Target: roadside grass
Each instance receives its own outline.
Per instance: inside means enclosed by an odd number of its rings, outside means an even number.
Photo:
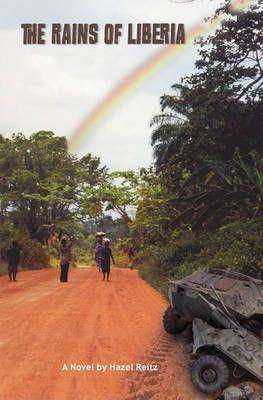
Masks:
[[[82,260],[83,261],[77,260],[75,263],[77,268],[90,268],[96,266],[96,264],[94,260],[90,259]]]
[[[0,264],[0,276],[5,275],[8,273],[8,267],[6,262],[1,261]]]
[[[115,263],[115,267],[124,268],[129,268],[129,263],[127,254],[123,253],[119,253],[115,254],[112,255],[114,255]]]
[[[54,268],[58,268],[59,266],[59,259],[51,255],[50,258],[50,263],[49,261],[50,267]]]
[[[95,265],[95,261],[91,259],[85,258],[86,259],[80,258],[82,259],[73,259],[70,264],[71,267],[76,268],[86,268]],[[49,263],[51,268],[60,268],[60,262],[59,258],[52,256],[50,256],[50,263]]]
[[[115,261],[115,265],[112,264],[112,261],[111,263],[111,267],[128,268],[128,256],[124,253],[117,253],[115,254],[113,250],[113,254]],[[96,262],[95,262],[94,258],[87,256],[83,257],[77,257],[75,261],[74,262],[75,265],[80,268],[92,267],[96,266]]]
[[[140,264],[135,267],[138,268],[139,274],[140,277],[146,281],[153,287],[157,290],[167,299],[168,299],[168,280],[167,276],[161,275],[148,264],[143,263],[145,264]]]
[[[216,268],[239,272],[259,279],[263,279],[263,217],[251,219],[240,222],[231,223],[218,228],[215,232],[197,234],[187,231],[178,232],[176,236],[163,245],[159,244],[145,249],[137,255],[140,276],[148,282],[155,288],[167,297],[169,279],[175,280],[179,280],[199,269],[206,270]]]
[[[111,266],[112,268],[116,267],[123,268],[128,268],[128,257],[126,254],[122,253],[120,253],[114,254],[114,251],[113,253],[115,261],[115,265],[114,266],[111,262]],[[94,259],[90,257],[84,257],[86,258],[80,257],[75,261],[76,266],[79,268],[83,268],[92,267],[96,266],[96,263]]]

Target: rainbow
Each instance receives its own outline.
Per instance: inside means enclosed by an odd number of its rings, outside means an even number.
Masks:
[[[222,21],[222,16],[219,16],[210,22],[200,23],[193,27],[187,34],[187,44],[183,45],[169,45],[158,51],[152,55],[144,62],[116,85],[94,108],[86,117],[77,129],[73,132],[68,141],[70,152],[77,152],[83,142],[108,115],[114,109],[127,97],[131,94],[156,72],[158,70],[162,68],[174,55],[179,54],[184,51],[192,45],[195,39],[203,34],[207,34],[212,32],[219,26]],[[254,0],[234,0],[232,3],[232,8],[239,12],[246,8]]]

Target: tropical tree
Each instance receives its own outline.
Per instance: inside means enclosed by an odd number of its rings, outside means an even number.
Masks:
[[[154,117],[152,123],[154,130],[152,136],[152,143],[157,166],[159,170],[167,166],[170,170],[171,162],[178,171],[193,171],[202,164],[204,160],[213,159],[224,161],[232,159],[237,145],[241,154],[246,154],[253,149],[262,150],[263,104],[262,106],[263,82],[262,55],[263,43],[263,12],[259,5],[251,6],[248,11],[235,15],[227,3],[218,13],[223,13],[225,18],[220,28],[212,35],[207,38],[199,40],[199,57],[196,63],[196,72],[184,78],[181,83],[172,86],[174,93],[161,96],[161,114]]]
[[[27,138],[21,134],[13,135],[12,139],[5,139],[1,136],[0,145],[0,184],[1,188],[0,199],[1,218],[11,220],[15,228],[28,232],[31,238],[45,242],[50,233],[50,229],[54,229],[72,226],[77,211],[79,194],[89,186],[93,186],[103,179],[105,168],[100,166],[100,159],[87,155],[79,160],[68,152],[66,138],[55,136],[52,132],[40,131]]]
[[[122,218],[128,230],[128,224],[132,221],[132,217],[134,214],[138,200],[138,193],[139,175],[132,171],[119,171],[108,174],[104,181],[96,186],[91,186],[86,188],[79,200],[80,212],[83,216],[87,216],[95,218],[101,218],[105,213],[110,212]]]
[[[140,184],[138,188],[139,198],[137,205],[136,217],[131,225],[131,234],[135,243],[137,248],[163,242],[169,237],[173,229],[172,222],[174,217],[179,215],[180,211],[175,203],[170,201],[170,194],[166,187],[160,182],[160,178],[156,173],[155,167],[151,166],[151,167],[142,171]]]
[[[186,181],[178,197],[172,201],[180,207],[182,211],[180,215],[175,220],[175,224],[184,221],[192,224],[194,229],[199,229],[210,222],[214,227],[223,221],[231,219],[252,218],[263,215],[263,159],[257,152],[253,152],[245,157],[237,150],[233,159],[225,163],[221,162],[211,161],[206,162],[202,168],[196,174],[192,174]]]

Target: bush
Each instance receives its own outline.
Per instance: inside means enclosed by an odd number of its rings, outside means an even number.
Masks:
[[[39,269],[47,267],[49,267],[50,263],[49,256],[45,251],[45,250],[41,244],[37,242],[30,239],[21,239],[23,240],[19,241],[19,246],[22,250],[21,265],[22,268],[33,269]]]
[[[91,255],[86,249],[79,246],[73,246],[72,249],[72,261],[76,262],[77,264],[90,265],[92,264],[93,260]]]
[[[6,250],[10,245],[10,238],[14,237],[14,228],[12,223],[7,221],[0,224],[0,259],[2,258],[4,259],[6,254]]]
[[[79,240],[77,245],[72,246],[72,251],[73,259],[74,259],[76,263],[90,265],[95,265],[94,256],[96,240],[95,234],[91,234],[86,237],[83,237],[82,240]]]
[[[192,258],[188,256],[179,268],[176,275],[181,277],[194,270],[201,268],[209,269],[210,268],[222,268],[232,271],[236,271],[262,279],[263,267],[262,261],[263,259],[263,218],[248,220],[241,223],[234,223],[224,226],[210,236],[203,236],[201,250]]]
[[[142,262],[144,263],[138,266],[139,270],[139,274],[141,277],[143,279],[150,283],[151,285],[152,286],[165,296],[167,297],[168,277],[168,276],[164,274],[162,275],[159,274],[157,269],[152,267],[152,265],[146,261]]]
[[[43,248],[48,255],[58,259],[59,257],[59,248],[54,246],[50,246],[46,245],[47,246],[43,246]]]
[[[150,246],[138,255],[138,259],[142,260],[140,271],[141,276],[163,292],[163,288],[169,278],[180,279],[196,270],[201,269],[217,268],[240,272],[257,278],[262,279],[263,275],[263,218],[258,218],[226,225],[212,233],[195,235],[189,231],[175,232],[170,241],[164,245]]]
[[[129,268],[129,261],[127,253],[120,251],[117,250],[117,248],[112,249],[112,250],[116,265],[116,267],[123,268]]]
[[[2,275],[6,275],[8,272],[8,268],[7,263],[2,260],[0,260],[0,276]]]
[[[168,278],[174,277],[176,272],[185,261],[186,259],[191,260],[202,250],[203,246],[201,239],[195,236],[191,231],[187,230],[188,231],[175,231],[174,233],[168,242],[161,245],[152,245],[140,252],[137,256],[138,261],[142,259],[144,264],[150,266],[151,273]]]

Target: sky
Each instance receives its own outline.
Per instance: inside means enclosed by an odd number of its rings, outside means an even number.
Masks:
[[[84,119],[102,99],[128,75],[162,47],[155,45],[127,45],[124,36],[118,45],[105,45],[102,40],[96,45],[50,45],[48,38],[46,45],[23,45],[21,23],[45,23],[49,34],[52,23],[98,23],[101,31],[106,23],[122,23],[125,27],[129,23],[185,23],[186,33],[195,24],[203,21],[204,17],[212,13],[219,0],[195,0],[181,4],[179,0],[108,0],[77,0],[73,2],[68,0],[24,1],[18,0],[6,1],[0,0],[1,9],[0,28],[0,44],[1,48],[0,63],[0,108],[1,112],[0,133],[9,138],[13,133],[22,132],[27,136],[40,130],[50,130],[57,134],[70,138]],[[100,157],[102,162],[112,170],[136,169],[148,165],[152,162],[152,149],[150,145],[151,129],[149,125],[151,118],[160,112],[159,101],[162,94],[171,92],[171,85],[193,71],[197,52],[195,47],[187,48],[173,57],[167,63],[113,109],[79,145],[75,153],[80,156],[89,153]]]

